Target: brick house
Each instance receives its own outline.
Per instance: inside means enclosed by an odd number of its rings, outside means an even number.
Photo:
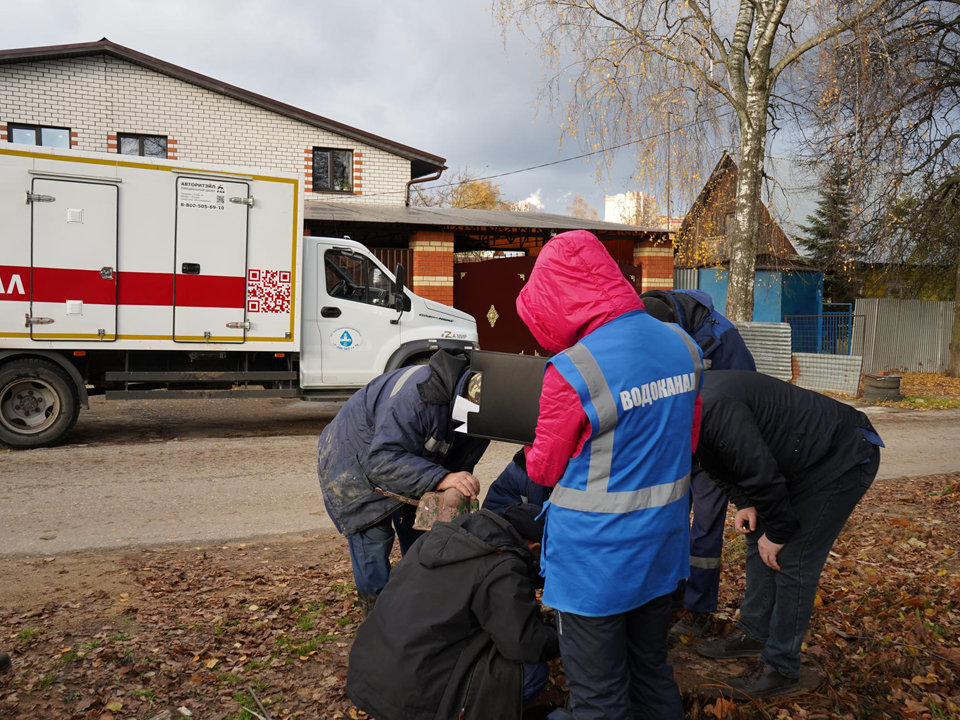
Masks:
[[[672,254],[664,232],[548,215],[533,216],[525,213],[500,213],[495,223],[477,221],[479,211],[461,210],[455,219],[442,214],[439,208],[407,208],[410,183],[437,179],[446,167],[444,158],[277,101],[102,39],[96,42],[0,51],[0,141],[242,166],[304,173],[306,194],[305,233],[346,235],[367,244],[384,259],[399,257],[408,265],[410,283],[417,294],[446,303],[453,303],[454,251],[510,246],[533,255],[554,232],[581,226],[613,239],[630,238],[636,264],[643,263],[643,288],[669,286],[672,282]],[[348,208],[355,210],[353,222],[344,222],[337,213]],[[377,209],[393,212],[387,221],[375,217]]]

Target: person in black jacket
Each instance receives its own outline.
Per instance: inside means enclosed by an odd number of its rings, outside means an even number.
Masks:
[[[734,700],[786,694],[798,688],[800,665],[799,651],[812,613],[818,580],[827,557],[844,524],[877,475],[882,442],[866,415],[849,405],[762,374],[738,371],[717,371],[704,374],[701,432],[696,459],[726,491],[738,508],[735,526],[747,539],[746,589],[737,626],[722,638],[697,645],[698,653],[711,658],[758,657],[758,662],[738,677],[727,681]]]
[[[520,720],[523,708],[545,685],[548,675],[544,662],[560,655],[557,629],[542,620],[534,589],[539,566],[531,549],[537,550],[543,527],[531,506],[506,507],[503,517],[486,510],[464,515],[451,522],[436,522],[430,532],[418,540],[394,569],[373,610],[360,627],[350,653],[346,692],[356,706],[379,720],[430,720],[440,718]]]
[[[523,454],[522,449],[488,488],[482,507],[495,513],[499,513],[510,505],[521,504],[528,504],[533,505],[541,509],[550,496],[553,488],[541,485],[532,481],[525,471]]]

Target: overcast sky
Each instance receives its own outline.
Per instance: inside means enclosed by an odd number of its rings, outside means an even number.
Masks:
[[[5,3],[0,24],[0,48],[10,48],[93,41],[103,37],[167,61],[443,157],[452,170],[465,165],[492,175],[580,154],[578,146],[559,147],[558,120],[546,109],[537,110],[536,97],[542,81],[541,65],[528,40],[512,32],[505,43],[486,0],[218,0],[124,0],[35,0]],[[594,166],[581,159],[500,180],[506,197],[517,200],[539,195],[547,212],[564,213],[572,194],[581,193],[603,218],[603,195],[636,188],[630,184],[630,162],[625,155],[608,181],[598,184]]]

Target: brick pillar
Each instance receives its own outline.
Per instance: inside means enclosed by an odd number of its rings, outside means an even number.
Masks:
[[[453,265],[454,245],[452,233],[433,231],[416,231],[411,238],[409,245],[412,251],[411,287],[417,295],[448,305],[453,305]]]
[[[107,151],[113,153],[118,153],[118,141],[117,134],[107,134]]]
[[[178,143],[177,139],[168,136],[167,141],[167,158],[174,160],[178,159]]]
[[[362,195],[363,165],[363,152],[353,152],[354,172],[353,180],[354,194],[356,195]]]
[[[70,144],[71,148],[76,148],[78,145],[78,139],[79,133],[76,131],[70,131]]]
[[[656,244],[647,240],[637,240],[634,245],[633,256],[634,265],[642,265],[642,273],[641,292],[653,289],[673,289],[673,276],[674,262],[672,245]]]
[[[312,183],[313,179],[312,175],[313,163],[313,148],[311,147],[304,150],[304,167],[305,183],[304,192],[309,193],[313,191]]]
[[[0,123],[0,141],[6,142],[8,138],[8,129],[6,124]]]

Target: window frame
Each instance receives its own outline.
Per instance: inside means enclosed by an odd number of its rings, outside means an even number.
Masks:
[[[127,154],[121,152],[121,143],[122,139],[138,139],[138,155],[128,155],[132,157],[147,157],[159,159],[159,156],[146,156],[144,153],[144,140],[148,138],[155,139],[163,139],[164,143],[164,153],[163,158],[167,158],[169,154],[169,136],[140,133],[125,133],[117,132],[117,154]]]
[[[59,149],[71,149],[73,146],[72,128],[49,125],[33,124],[29,123],[7,122],[7,136],[8,142],[13,143],[13,132],[15,129],[22,130],[33,130],[35,133],[35,141],[34,146],[39,147],[49,147],[58,148],[58,146],[46,146],[42,144],[42,131],[45,129],[51,130],[66,131],[68,140],[66,148],[59,147]]]
[[[354,172],[354,149],[314,146],[311,155],[311,184],[313,193],[348,194],[353,194],[355,189]],[[334,189],[334,169],[333,156],[334,152],[342,152],[349,153],[350,159],[347,178],[349,182],[349,188],[345,190]],[[322,188],[317,186],[316,160],[317,153],[327,153],[327,188]]]

